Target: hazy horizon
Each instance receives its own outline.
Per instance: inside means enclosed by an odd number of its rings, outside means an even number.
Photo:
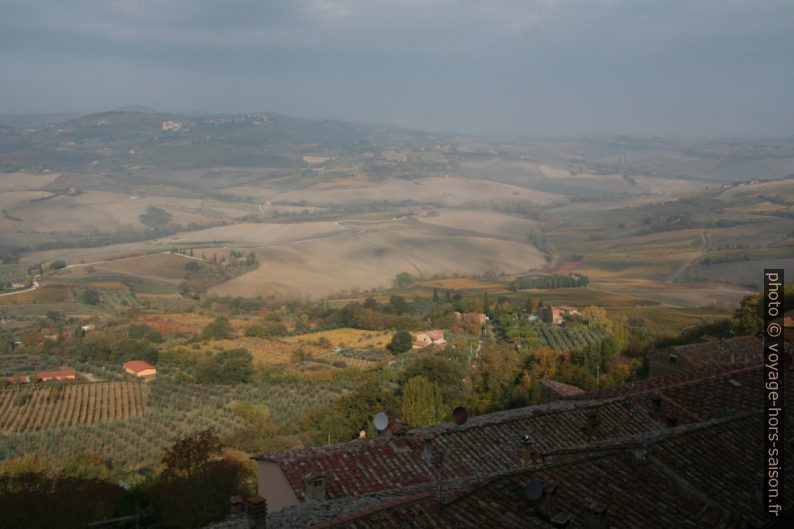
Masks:
[[[293,2],[190,2],[185,0],[128,2],[81,0],[69,3],[9,1],[0,6],[0,81],[4,85],[0,114],[93,113],[135,104],[165,112],[210,113],[276,112],[304,118],[326,118],[365,123],[386,123],[413,129],[483,135],[538,137],[579,137],[597,135],[704,137],[782,137],[794,135],[794,4],[788,0],[713,2],[535,2],[497,1],[365,2],[358,0],[304,0]]]

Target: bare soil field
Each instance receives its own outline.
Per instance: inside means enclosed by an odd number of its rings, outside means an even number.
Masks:
[[[439,203],[450,206],[461,205],[468,202],[479,202],[484,200],[501,201],[527,200],[539,204],[543,204],[565,199],[562,195],[555,194],[492,181],[451,177],[431,177],[407,181],[394,179],[381,182],[372,182],[367,186],[358,185],[346,187],[339,182],[332,189],[320,184],[296,191],[291,191],[279,194],[274,199],[280,201],[295,201],[304,200],[310,205],[367,203],[389,201],[393,202],[411,200],[422,203]]]
[[[507,238],[524,242],[528,240],[528,236],[532,231],[540,226],[539,222],[523,217],[482,210],[442,209],[436,215],[420,217],[416,219],[423,223],[469,231],[500,238]]]
[[[452,275],[456,273],[481,274],[488,272],[518,273],[543,267],[545,261],[540,252],[530,244],[479,237],[456,237],[433,235],[421,230],[400,228],[352,232],[343,237],[311,240],[256,250],[260,265],[259,269],[212,288],[210,292],[221,295],[248,295],[296,292],[312,296],[324,296],[344,290],[379,288],[390,288],[395,274],[406,271],[420,277],[436,275]]]
[[[708,183],[672,178],[664,178],[640,175],[633,175],[628,179],[617,173],[611,174],[596,174],[584,172],[571,173],[569,170],[547,165],[539,165],[540,169],[547,178],[582,187],[600,191],[624,192],[632,194],[639,193],[650,195],[667,195],[671,196],[684,195],[708,190]]]
[[[430,287],[457,290],[500,290],[505,288],[505,284],[493,281],[465,278],[447,278],[434,280],[423,282],[423,285]]]
[[[34,232],[57,233],[115,234],[121,232],[137,232],[146,230],[147,226],[141,223],[139,217],[147,212],[149,207],[159,207],[171,213],[170,223],[186,225],[192,222],[201,222],[207,218],[221,218],[228,216],[217,208],[214,215],[205,208],[200,200],[171,197],[142,197],[132,198],[128,195],[102,191],[90,191],[75,195],[59,195],[48,199],[31,202],[28,197],[7,208],[20,222],[14,222],[14,229]]]
[[[255,246],[264,246],[294,242],[326,237],[346,231],[344,227],[329,221],[319,222],[283,223],[244,223],[207,229],[193,232],[185,232],[163,239],[162,242],[176,244],[193,243],[220,242],[232,245]]]
[[[658,303],[680,307],[693,308],[706,307],[726,309],[733,309],[742,298],[753,293],[753,291],[739,286],[721,283],[699,283],[687,284],[645,281],[630,282],[600,283],[595,286],[602,290],[633,296]]]
[[[14,172],[12,173],[0,173],[0,192],[19,191],[37,190],[51,183],[57,179],[60,173],[33,174],[22,172]]]
[[[128,259],[123,259],[95,265],[92,266],[99,272],[110,272],[133,276],[156,278],[160,280],[181,281],[185,274],[185,265],[190,261],[186,258],[176,254],[154,254]]]

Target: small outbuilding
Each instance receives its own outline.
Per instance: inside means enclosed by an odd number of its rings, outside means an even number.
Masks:
[[[157,371],[155,367],[142,360],[131,360],[123,364],[123,367],[126,372],[140,378],[152,377],[156,375]]]
[[[77,376],[77,372],[73,369],[67,368],[62,368],[58,370],[49,371],[45,371],[37,373],[35,378],[40,381],[65,380],[76,380]]]

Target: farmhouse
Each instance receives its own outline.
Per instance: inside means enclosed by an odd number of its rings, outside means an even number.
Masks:
[[[166,131],[178,131],[182,130],[182,122],[167,120],[162,122],[161,130]]]
[[[157,371],[155,367],[144,361],[138,360],[131,360],[123,364],[124,370],[128,373],[136,376],[140,378],[152,377],[156,375]]]
[[[580,313],[576,307],[564,305],[558,306],[552,306],[552,319],[555,324],[561,324],[564,320],[566,316],[578,315]]]
[[[76,380],[77,376],[77,372],[74,369],[63,367],[58,370],[40,372],[36,374],[35,379],[41,381],[64,380]]]
[[[423,333],[419,333],[413,343],[413,349],[420,349],[431,346],[442,348],[446,345],[445,335],[443,331],[439,330],[433,330]]]

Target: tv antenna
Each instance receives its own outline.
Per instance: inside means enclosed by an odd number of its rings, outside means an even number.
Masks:
[[[373,421],[376,429],[381,432],[387,429],[389,422],[389,418],[387,414],[383,412],[379,412],[379,413],[375,415]]]

